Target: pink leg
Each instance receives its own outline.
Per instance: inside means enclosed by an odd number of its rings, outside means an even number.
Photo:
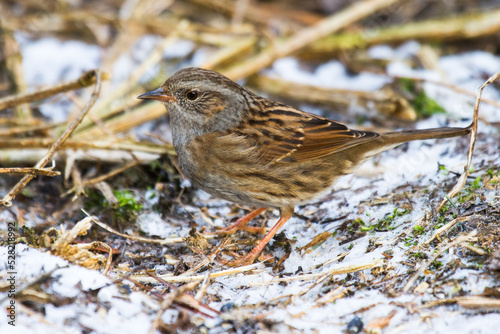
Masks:
[[[269,232],[259,243],[252,251],[245,256],[237,260],[232,261],[228,264],[232,266],[238,265],[248,265],[254,262],[267,244],[280,229],[291,217],[293,213],[293,207],[290,211],[289,207],[288,209],[281,209],[280,218],[276,224],[272,228]]]
[[[247,226],[245,225],[258,215],[266,210],[268,208],[260,208],[251,212],[243,217],[239,218],[235,223],[216,232],[218,234],[233,234],[239,230],[244,230],[253,233],[257,233],[266,234],[266,229],[264,228]]]

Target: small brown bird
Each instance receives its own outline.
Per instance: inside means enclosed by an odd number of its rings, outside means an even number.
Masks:
[[[296,205],[307,203],[328,193],[337,177],[350,173],[355,166],[366,159],[383,151],[409,141],[467,135],[471,131],[470,126],[466,128],[442,128],[381,133],[348,129],[344,124],[293,108],[289,106],[258,96],[217,72],[199,68],[185,68],[170,76],[160,88],[139,96],[140,99],[153,99],[163,102],[170,115],[173,142],[182,169],[194,185],[217,197],[241,204],[258,207],[258,209],[241,218],[234,224],[224,229],[222,233],[233,233],[238,230],[262,232],[260,228],[245,226],[249,221],[269,207],[280,209],[280,219],[258,245],[250,253],[231,264],[250,264],[257,258],[265,246],[292,215]]]

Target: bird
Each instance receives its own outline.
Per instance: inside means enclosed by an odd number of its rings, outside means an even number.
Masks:
[[[158,89],[139,95],[138,99],[153,99],[163,103],[169,114],[173,145],[183,172],[195,186],[216,197],[247,206],[254,206],[254,210],[219,232],[230,234],[240,230],[265,233],[265,229],[246,225],[249,221],[269,208],[279,209],[280,218],[258,244],[246,255],[229,262],[230,265],[246,265],[254,262],[271,239],[292,216],[296,206],[309,203],[330,193],[335,181],[341,176],[351,173],[354,167],[372,156],[409,141],[462,136],[471,133],[471,126],[462,128],[447,127],[419,130],[406,130],[382,133],[351,129],[339,122],[297,109],[282,103],[259,96],[220,73],[203,68],[189,67],[175,72]]]

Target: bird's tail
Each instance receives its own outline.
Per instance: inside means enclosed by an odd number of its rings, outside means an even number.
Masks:
[[[361,144],[357,149],[358,151],[365,159],[404,143],[417,140],[447,138],[461,136],[469,134],[472,130],[471,125],[464,128],[456,128],[448,127],[419,130],[407,130],[403,131],[382,133],[379,137],[365,144]]]

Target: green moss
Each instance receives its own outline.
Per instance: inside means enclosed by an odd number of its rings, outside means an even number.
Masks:
[[[143,209],[143,205],[139,203],[132,191],[126,190],[114,190],[113,193],[117,199],[117,203],[116,207],[111,207],[104,197],[100,192],[91,190],[87,194],[88,196],[85,202],[85,209],[89,211],[98,212],[102,214],[111,213],[112,217],[116,222],[120,223],[133,220],[138,216],[139,212]]]
[[[424,234],[424,230],[425,230],[423,226],[415,225],[417,226],[414,226],[413,230],[413,234],[416,235],[420,235]]]
[[[412,104],[415,110],[420,117],[427,118],[435,114],[439,114],[446,113],[446,110],[441,106],[434,100],[430,98],[425,94],[424,90],[418,87],[413,79],[402,78],[400,81],[401,87],[404,92],[409,93],[413,98],[409,100]]]

